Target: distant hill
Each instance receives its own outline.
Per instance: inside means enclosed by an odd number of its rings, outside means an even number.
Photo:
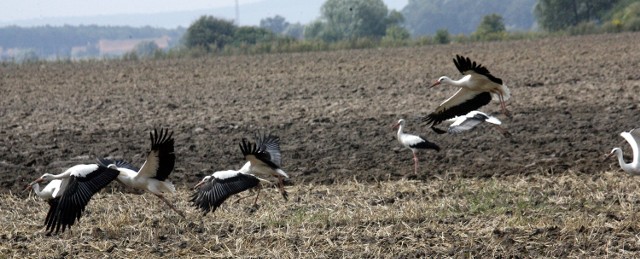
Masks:
[[[0,59],[13,59],[25,55],[41,58],[63,58],[96,57],[118,55],[130,50],[138,43],[145,41],[154,41],[159,48],[167,48],[178,43],[186,29],[163,29],[148,27],[136,28],[125,26],[99,26],[95,25],[85,26],[67,26],[42,26],[25,28],[14,26],[0,28]]]

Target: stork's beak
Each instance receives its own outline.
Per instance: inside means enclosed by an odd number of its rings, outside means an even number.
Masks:
[[[399,125],[399,123],[393,123],[392,125],[391,123],[391,128],[394,129],[396,129]]]
[[[440,85],[440,82],[439,81],[436,81],[428,88],[432,88],[438,85]]]
[[[608,160],[608,159],[614,155],[614,152],[609,153],[608,156],[607,154],[603,160],[604,161]]]
[[[205,183],[205,182],[206,181],[202,180],[192,188],[196,189],[200,188],[199,187]]]
[[[22,192],[23,190],[23,192],[26,191],[30,191],[33,187],[31,186],[35,183],[33,182],[32,182],[28,184],[23,188]]]

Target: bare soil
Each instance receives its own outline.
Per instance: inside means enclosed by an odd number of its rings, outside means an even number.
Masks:
[[[3,191],[17,191],[21,185],[45,172],[56,173],[73,164],[92,161],[97,156],[113,156],[141,164],[149,147],[148,131],[155,127],[170,127],[175,133],[178,160],[171,178],[177,185],[189,185],[213,171],[240,167],[243,161],[237,145],[241,137],[250,137],[258,130],[269,130],[281,136],[284,169],[292,175],[292,182],[331,183],[348,179],[367,181],[378,179],[397,179],[411,173],[413,161],[410,152],[401,148],[389,126],[399,118],[408,119],[407,131],[423,135],[443,147],[440,153],[429,152],[421,154],[420,180],[450,171],[471,177],[483,177],[544,172],[562,173],[568,170],[591,174],[610,168],[612,163],[602,163],[601,157],[622,140],[617,133],[639,126],[640,80],[640,34],[633,33],[493,43],[456,44],[414,48],[354,50],[346,51],[130,62],[118,61],[3,65],[0,69],[0,184]],[[513,135],[509,140],[487,125],[464,135],[435,135],[420,119],[457,90],[452,87],[427,88],[440,75],[459,76],[451,60],[456,54],[466,55],[485,65],[511,88],[513,97],[508,104],[514,117],[498,116]],[[493,102],[483,108],[484,112],[499,112],[499,104]]]

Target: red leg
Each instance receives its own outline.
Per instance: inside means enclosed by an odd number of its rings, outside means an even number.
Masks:
[[[418,173],[418,159],[415,152],[413,152],[414,168],[414,174],[417,175]]]
[[[502,94],[498,94],[499,99],[503,113],[504,114],[508,117],[511,117],[511,115],[510,111],[507,110],[506,105],[504,101],[504,99]]]

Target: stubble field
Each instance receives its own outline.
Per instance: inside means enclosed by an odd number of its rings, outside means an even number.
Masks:
[[[601,161],[611,148],[622,143],[618,133],[640,126],[640,33],[628,33],[508,42],[462,44],[406,48],[128,62],[118,61],[1,65],[0,70],[0,187],[0,240],[0,254],[10,257],[69,256],[73,257],[200,256],[366,257],[439,255],[443,256],[512,255],[537,256],[630,256],[640,248],[636,210],[638,180],[619,171],[614,160]],[[48,205],[21,190],[28,182],[47,172],[55,174],[76,163],[92,163],[97,155],[123,158],[141,166],[149,146],[148,131],[155,127],[167,127],[175,132],[177,161],[171,178],[179,192],[169,199],[188,212],[187,220],[183,220],[150,194],[133,194],[114,183],[93,199],[80,223],[72,231],[56,237],[46,237],[42,226]],[[267,130],[281,136],[284,169],[292,176],[288,203],[271,190],[259,200],[260,208],[251,213],[248,199],[232,206],[232,199],[214,214],[203,217],[187,203],[192,186],[212,171],[238,168],[244,163],[237,144],[242,137],[250,137],[258,130]],[[507,139],[488,126],[460,135],[434,135],[420,119],[456,90],[450,87],[427,88],[440,75],[459,77],[451,58],[460,53],[482,63],[510,86],[513,97],[508,103],[513,118],[497,115],[513,136]],[[401,117],[407,119],[407,131],[423,135],[440,145],[443,151],[420,153],[421,165],[418,178],[401,179],[413,172],[411,151],[401,149],[389,125]],[[494,102],[484,107],[484,112],[499,112],[499,105]],[[625,154],[631,150],[623,143]]]

